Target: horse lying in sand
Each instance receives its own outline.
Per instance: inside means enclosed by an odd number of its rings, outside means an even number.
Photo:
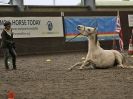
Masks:
[[[88,52],[86,57],[84,61],[82,62],[77,63],[69,68],[69,70],[71,70],[76,66],[80,65],[80,68],[78,69],[82,69],[91,68],[89,69],[102,68],[100,69],[105,68],[109,68],[114,67],[118,66],[116,67],[126,68],[126,66],[124,66],[125,60],[124,56],[118,51],[116,50],[105,50],[98,45],[97,42],[97,32],[96,28],[83,26],[84,25],[78,25],[78,27],[77,28],[80,33],[81,34],[88,37]]]

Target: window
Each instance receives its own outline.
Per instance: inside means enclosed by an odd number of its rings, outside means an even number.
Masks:
[[[78,5],[82,5],[82,1],[81,3],[82,0],[24,0],[24,5],[49,5],[62,6],[72,6],[70,5],[74,6]]]
[[[10,5],[8,4],[10,0],[0,0],[0,5]]]
[[[133,5],[133,0],[95,0],[96,4],[96,6],[126,6]]]

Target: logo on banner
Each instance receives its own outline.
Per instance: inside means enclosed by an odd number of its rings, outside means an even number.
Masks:
[[[53,25],[51,21],[49,21],[47,22],[48,30],[51,31],[52,31],[53,27]]]

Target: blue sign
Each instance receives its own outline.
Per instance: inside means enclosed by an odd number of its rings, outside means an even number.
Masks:
[[[115,31],[116,25],[116,17],[114,16],[110,16],[112,17],[65,17],[64,20],[65,33],[66,41],[68,41],[74,37],[79,33],[76,29],[77,26],[79,25],[83,25],[91,27],[93,27],[97,28],[98,35],[98,39],[101,40],[115,40],[113,39],[117,40],[119,39],[119,35],[117,32],[117,35]],[[83,36],[79,36],[74,39],[71,41],[86,41],[87,39],[87,38]]]

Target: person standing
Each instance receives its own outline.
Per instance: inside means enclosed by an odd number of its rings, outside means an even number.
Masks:
[[[9,68],[8,63],[8,59],[10,55],[12,57],[12,61],[13,69],[17,70],[16,69],[16,54],[15,47],[15,43],[13,39],[13,35],[11,26],[11,22],[7,21],[4,23],[4,28],[1,34],[2,39],[1,44],[1,48],[3,49],[4,55],[4,59],[5,67],[8,71]]]

